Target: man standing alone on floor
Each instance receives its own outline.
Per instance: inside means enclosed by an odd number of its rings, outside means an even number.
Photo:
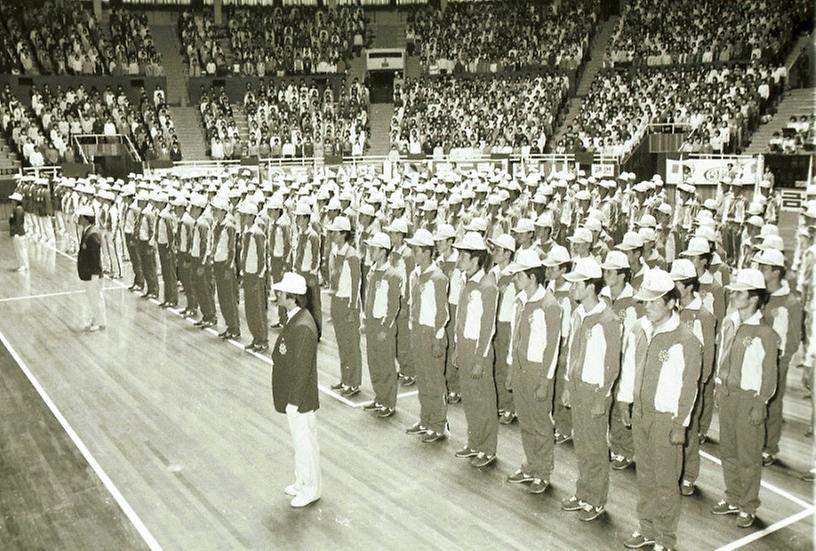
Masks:
[[[319,406],[316,359],[318,337],[316,324],[307,305],[307,284],[303,276],[289,272],[271,287],[276,292],[278,304],[286,309],[286,323],[276,341],[272,355],[273,366],[272,379],[273,400],[276,411],[286,414],[294,447],[295,482],[285,488],[285,493],[293,498],[290,503],[293,508],[305,507],[321,498],[321,478],[315,413]]]
[[[81,238],[77,261],[77,267],[79,278],[83,282],[88,302],[88,322],[84,330],[94,332],[105,328],[106,320],[104,298],[102,290],[101,238],[95,226],[95,214],[93,208],[89,205],[83,205],[76,210],[81,230]]]

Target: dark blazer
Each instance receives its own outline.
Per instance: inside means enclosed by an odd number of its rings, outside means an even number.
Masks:
[[[10,234],[12,237],[17,236],[25,236],[24,211],[22,205],[18,204],[13,209],[9,221]]]
[[[85,281],[90,281],[93,275],[102,275],[101,256],[101,240],[99,234],[94,226],[88,226],[83,233],[77,260],[77,269],[80,280]]]
[[[284,414],[287,404],[296,405],[301,413],[318,410],[319,406],[316,357],[318,337],[315,321],[307,309],[301,308],[285,325],[276,342],[271,356],[273,361],[272,382],[273,399],[276,411]]]

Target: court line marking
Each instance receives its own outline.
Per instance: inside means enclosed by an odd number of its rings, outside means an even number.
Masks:
[[[762,530],[747,535],[730,543],[716,549],[716,551],[731,551],[745,546],[766,536],[785,528],[790,525],[800,521],[812,515],[816,512],[816,507],[811,506],[797,513],[768,526]]]
[[[762,487],[804,508],[814,508],[813,504],[810,503],[766,481],[762,480],[760,483]],[[719,465],[722,465],[722,461],[718,458],[702,450],[699,451],[701,456]]]
[[[162,548],[138,515],[101,466],[58,408],[37,379],[3,333],[0,331],[0,340],[38,393],[43,401],[71,440],[129,520],[137,532],[151,551],[161,551]]]
[[[7,302],[29,300],[44,298],[77,294],[83,294],[87,291],[81,289],[77,290],[58,292],[41,294],[17,296],[15,297],[0,298],[0,303]],[[103,287],[103,291],[117,290],[122,290],[122,287]]]

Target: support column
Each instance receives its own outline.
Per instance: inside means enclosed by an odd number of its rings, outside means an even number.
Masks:
[[[222,25],[222,10],[223,4],[222,0],[214,0],[213,6],[214,12],[213,17],[214,15],[214,23],[218,26]]]

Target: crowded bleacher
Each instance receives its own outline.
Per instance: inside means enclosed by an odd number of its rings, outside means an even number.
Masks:
[[[774,132],[768,143],[768,150],[773,153],[793,154],[812,153],[816,147],[816,116],[812,112],[807,114],[803,113],[798,116],[791,116],[790,119],[782,130]]]
[[[569,81],[562,74],[536,77],[524,76],[497,78],[455,79],[451,77],[430,77],[406,80],[403,88],[395,89],[395,110],[391,123],[391,144],[402,153],[423,153],[436,156],[469,150],[484,153],[543,152],[552,133],[555,118],[567,94]]]
[[[216,27],[211,16],[196,12],[184,11],[179,19],[179,30],[184,54],[192,76],[215,75],[274,76],[312,74],[345,73],[349,59],[364,46],[366,22],[362,7],[342,7],[338,9],[326,9],[302,6],[289,8],[245,8],[230,11],[226,29]]]
[[[444,11],[431,7],[409,10],[406,30],[409,52],[414,51],[419,56],[421,69],[429,74],[452,73],[500,72],[547,67],[552,68],[577,69],[585,59],[592,35],[596,26],[598,2],[593,0],[549,4],[528,0],[516,0],[512,2],[481,2],[449,3]]]

